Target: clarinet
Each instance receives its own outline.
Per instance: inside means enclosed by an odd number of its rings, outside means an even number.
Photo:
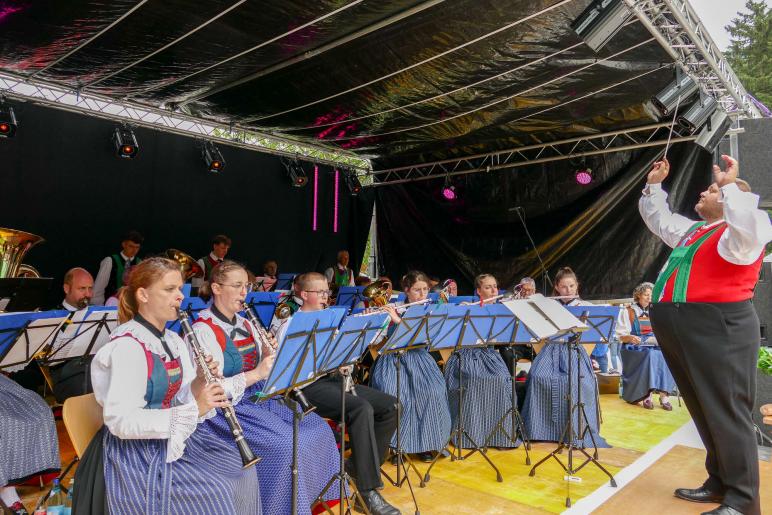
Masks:
[[[212,374],[206,362],[205,356],[202,346],[193,330],[186,312],[178,308],[178,317],[184,338],[193,352],[195,361],[201,369],[207,384],[215,383],[217,380]],[[237,419],[235,409],[230,405],[221,409],[224,415],[239,451],[244,469],[249,467],[260,461],[260,457],[255,456],[244,437],[243,429]]]

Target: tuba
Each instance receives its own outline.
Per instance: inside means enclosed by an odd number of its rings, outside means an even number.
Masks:
[[[170,248],[163,253],[164,256],[169,259],[178,263],[183,277],[183,281],[186,282],[192,278],[203,278],[204,274],[203,268],[199,265],[197,261],[189,255],[177,249]]]
[[[40,277],[40,274],[34,268],[29,265],[23,265],[22,261],[26,253],[30,248],[44,240],[42,237],[22,231],[4,228],[0,228],[0,278],[27,277]]]

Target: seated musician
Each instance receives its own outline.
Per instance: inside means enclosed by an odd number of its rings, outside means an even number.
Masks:
[[[348,250],[340,250],[337,255],[337,261],[335,265],[327,269],[324,274],[329,285],[344,286],[355,286],[355,274],[353,270],[348,267],[350,257]]]
[[[123,279],[125,270],[137,265],[142,260],[138,257],[138,253],[145,238],[137,231],[131,229],[123,238],[121,242],[121,252],[105,257],[100,263],[99,269],[94,282],[92,304],[97,305],[103,305],[108,298],[124,285]]]
[[[499,347],[499,351],[510,373],[516,369],[512,366],[522,359],[532,361],[535,356],[532,345],[518,345],[513,347],[509,347],[503,346]],[[517,298],[525,299],[535,294],[536,288],[534,279],[524,276],[514,288]],[[518,392],[518,397],[520,397],[521,392]],[[525,390],[523,388],[523,395]]]
[[[478,347],[476,348],[465,348],[453,353],[447,361],[444,373],[448,389],[448,394],[454,427],[457,423],[458,411],[459,368],[461,366],[461,378],[464,388],[463,403],[463,427],[471,437],[472,443],[466,436],[460,445],[466,448],[489,446],[502,448],[517,446],[501,431],[496,430],[496,425],[511,406],[511,377],[498,350],[492,347]],[[495,276],[488,274],[481,274],[476,277],[475,282],[476,292],[482,302],[498,295],[498,286]]]
[[[112,332],[112,340],[99,350],[93,360],[91,373],[96,400],[102,407],[105,427],[94,437],[77,467],[72,511],[79,513],[147,514],[154,513],[260,513],[257,478],[253,470],[242,470],[242,461],[234,441],[212,432],[207,424],[200,424],[200,417],[223,417],[222,412],[211,411],[226,405],[228,400],[222,387],[216,383],[206,384],[201,371],[193,367],[185,342],[175,333],[166,329],[167,322],[175,320],[183,297],[181,290],[183,282],[178,263],[164,258],[150,258],[137,265],[121,298],[118,315],[122,324]],[[217,363],[209,362],[210,369],[217,369]]]
[[[400,403],[402,407],[400,431],[402,451],[407,453],[418,454],[419,459],[426,462],[432,461],[435,452],[441,451],[447,443],[451,429],[451,420],[445,383],[442,373],[425,346],[409,350],[399,356],[400,362]],[[371,373],[371,386],[396,397],[397,393],[396,372],[396,354],[384,354],[377,359]],[[406,294],[407,304],[427,299],[429,291],[428,278],[423,272],[410,271],[402,279],[402,287]],[[394,309],[398,304],[386,306],[393,324],[392,328],[401,323],[401,319]],[[391,443],[391,447],[396,447],[396,434]]]
[[[201,288],[204,293],[211,293],[212,307],[200,312],[194,328],[200,342],[215,361],[222,364],[220,371],[225,378],[222,383],[235,408],[246,439],[254,453],[263,459],[255,465],[260,485],[260,497],[264,513],[292,513],[291,474],[293,451],[293,412],[276,397],[256,402],[251,399],[261,391],[273,364],[276,340],[266,332],[267,338],[260,338],[257,329],[245,318],[240,315],[247,292],[247,273],[243,266],[233,261],[226,260],[212,269],[210,281]],[[339,468],[339,454],[333,433],[328,424],[318,414],[310,413],[300,421],[298,439],[298,479],[297,514],[309,514],[317,496]],[[204,422],[225,441],[229,438],[230,429],[223,417],[215,417]],[[336,484],[326,492],[325,500],[338,499],[339,490]]]
[[[559,441],[568,421],[568,414],[565,400],[568,392],[568,359],[572,359],[574,377],[570,378],[576,389],[576,357],[573,353],[569,356],[567,344],[560,342],[548,342],[536,356],[531,366],[523,410],[523,416],[526,432],[533,441]],[[600,427],[599,420],[598,393],[596,380],[589,357],[583,346],[578,345],[581,363],[581,396],[592,432],[592,436],[598,447],[609,447],[599,434]],[[579,298],[579,284],[576,274],[567,266],[557,272],[554,282],[554,293],[562,298],[558,300],[564,305],[570,306],[593,305]],[[588,447],[592,446],[592,440],[589,432],[580,443]]]
[[[267,292],[274,291],[277,282],[278,264],[276,260],[268,260],[263,264],[262,269],[263,275],[257,278],[256,277],[257,285],[256,291],[260,291]]]
[[[298,275],[293,278],[292,285],[292,290],[282,295],[279,299],[277,306],[277,313],[284,310],[278,309],[283,307],[289,310],[290,315],[298,311],[303,304],[303,299],[300,293],[300,288],[298,282],[300,275]],[[287,317],[283,318],[277,315],[272,320],[270,327],[270,332],[275,335],[278,334],[279,329],[288,321]]]
[[[383,487],[380,475],[380,467],[383,463],[391,440],[395,432],[397,423],[397,401],[395,397],[363,385],[355,385],[356,395],[350,392],[346,393],[346,423],[352,455],[346,464],[347,471],[354,477],[357,488],[362,496],[369,512],[374,515],[398,515],[400,512],[383,498],[378,490]],[[303,388],[303,393],[319,415],[336,421],[340,419],[341,383],[344,379],[341,374],[335,373],[319,379]],[[300,275],[297,280],[298,290],[303,302],[300,311],[309,312],[322,310],[329,294],[327,279],[322,274],[310,272]],[[289,318],[276,335],[281,346],[289,325]]]
[[[203,271],[203,277],[194,277],[191,281],[192,287],[196,293],[205,282],[209,280],[212,270],[216,265],[224,261],[232,245],[232,241],[227,235],[219,234],[212,237],[211,244],[211,250],[209,254],[198,259],[197,262]]]
[[[61,363],[49,366],[53,392],[57,402],[63,403],[67,398],[90,393],[92,389],[89,369],[91,358],[86,356],[84,359],[78,358],[69,359]],[[73,313],[87,308],[92,298],[94,281],[90,273],[82,268],[74,268],[65,273],[63,288],[65,296],[61,304],[61,308]],[[54,343],[52,350],[56,350],[65,342],[58,338]]]
[[[623,345],[620,351],[623,368],[623,399],[630,403],[640,405],[649,410],[654,409],[652,393],[659,392],[659,403],[664,410],[669,411],[673,409],[669,399],[669,393],[674,391],[676,386],[675,381],[668,368],[661,350],[656,344],[649,316],[653,287],[652,283],[644,282],[637,286],[633,293],[634,302],[624,310],[618,325],[619,340]]]
[[[27,515],[27,513],[14,486],[36,475],[57,471],[60,467],[59,449],[55,421],[51,410],[44,400],[36,393],[23,387],[0,372],[0,499],[13,515]]]

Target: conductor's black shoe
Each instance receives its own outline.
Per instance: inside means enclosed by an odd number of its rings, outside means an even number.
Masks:
[[[373,515],[401,515],[400,511],[385,500],[378,491],[373,489],[359,492],[370,514]],[[364,513],[365,511],[360,504],[359,498],[356,498],[354,505],[354,510]]]
[[[707,503],[721,503],[723,500],[723,495],[711,491],[703,487],[695,489],[680,488],[675,490],[674,495],[679,498],[692,502]]]
[[[707,512],[703,512],[702,515],[742,515],[742,513],[731,507],[723,504],[713,510]]]

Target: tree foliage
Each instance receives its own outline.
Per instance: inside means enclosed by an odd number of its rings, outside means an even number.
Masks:
[[[737,17],[732,19],[730,24],[725,27],[730,35],[730,45],[725,55],[729,63],[748,92],[767,106],[772,108],[772,8],[768,7],[765,1],[747,0],[745,6],[746,12],[739,12]]]

